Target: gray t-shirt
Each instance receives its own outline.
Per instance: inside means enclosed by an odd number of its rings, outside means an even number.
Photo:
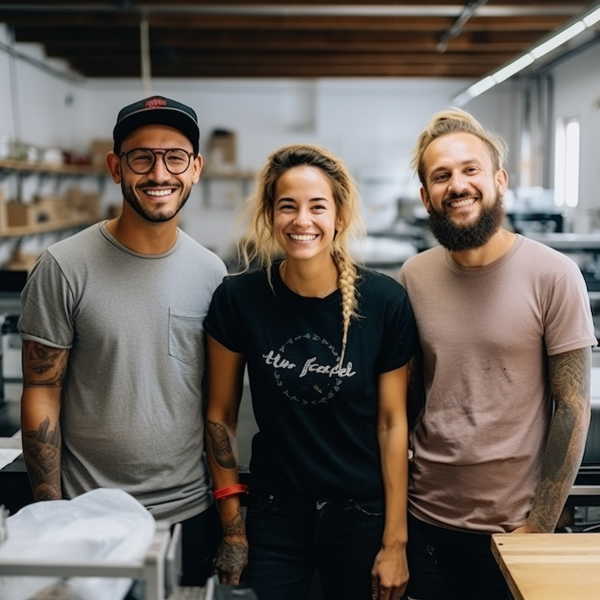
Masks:
[[[488,533],[510,531],[523,524],[530,509],[540,477],[541,464],[552,411],[552,395],[547,374],[548,356],[596,345],[594,330],[585,282],[577,265],[569,258],[535,241],[519,236],[514,245],[502,258],[482,268],[464,268],[455,263],[445,249],[436,247],[409,259],[402,268],[400,280],[406,287],[416,319],[424,357],[425,371],[426,405],[413,431],[414,451],[409,488],[409,510],[417,517],[435,525]]]
[[[55,347],[70,349],[68,367],[62,389],[61,412],[63,494],[69,498],[98,487],[121,488],[136,497],[158,519],[182,521],[204,511],[211,502],[209,480],[203,455],[202,379],[204,368],[204,334],[202,326],[213,292],[227,272],[221,260],[180,230],[176,244],[168,253],[157,256],[134,253],[113,239],[102,222],[48,248],[33,270],[22,294],[22,313],[18,325],[22,338]]]

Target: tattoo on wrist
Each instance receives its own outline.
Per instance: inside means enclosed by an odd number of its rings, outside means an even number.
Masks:
[[[224,539],[220,546],[215,563],[217,573],[221,582],[226,584],[233,583],[241,574],[247,563],[248,551],[248,546],[240,542],[230,542]]]
[[[241,507],[238,507],[237,513],[234,518],[230,521],[222,525],[222,533],[223,537],[236,537],[245,535],[245,526],[242,513]]]

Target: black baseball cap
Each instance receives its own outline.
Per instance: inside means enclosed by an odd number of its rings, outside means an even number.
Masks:
[[[145,125],[157,124],[170,126],[182,132],[192,143],[194,154],[198,155],[200,132],[196,113],[192,108],[174,100],[160,96],[153,96],[129,105],[120,110],[113,132],[114,152],[120,150],[121,144],[125,137],[134,130]]]

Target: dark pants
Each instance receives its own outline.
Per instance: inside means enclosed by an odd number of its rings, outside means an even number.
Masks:
[[[182,522],[182,571],[181,586],[204,586],[207,578],[212,574],[214,557],[221,540],[221,527],[216,506],[214,503],[202,513]]]
[[[381,501],[359,503],[350,499],[303,501],[291,497],[252,492],[248,499],[246,526],[249,544],[249,563],[243,575],[243,583],[254,590],[259,600],[306,600],[315,570],[319,570],[323,596],[327,600],[369,600],[371,596],[371,571],[375,557],[381,546],[384,524]]]
[[[505,600],[511,598],[503,577],[491,551],[491,535],[455,531],[426,524],[409,514],[408,541],[407,551],[410,576],[407,593],[408,598],[415,600]]]

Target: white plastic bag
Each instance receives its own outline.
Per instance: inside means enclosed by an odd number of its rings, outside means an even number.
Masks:
[[[28,505],[7,519],[8,538],[0,547],[0,559],[16,558],[20,561],[46,559],[67,564],[71,562],[92,561],[100,564],[104,561],[140,561],[147,552],[154,537],[156,526],[154,518],[141,504],[130,495],[119,489],[96,489],[71,500],[44,501]],[[66,584],[68,600],[100,600],[124,598],[132,582],[126,578],[80,577],[69,579]],[[0,578],[0,600],[25,600],[48,586],[60,581],[60,577],[43,577],[7,576]]]

